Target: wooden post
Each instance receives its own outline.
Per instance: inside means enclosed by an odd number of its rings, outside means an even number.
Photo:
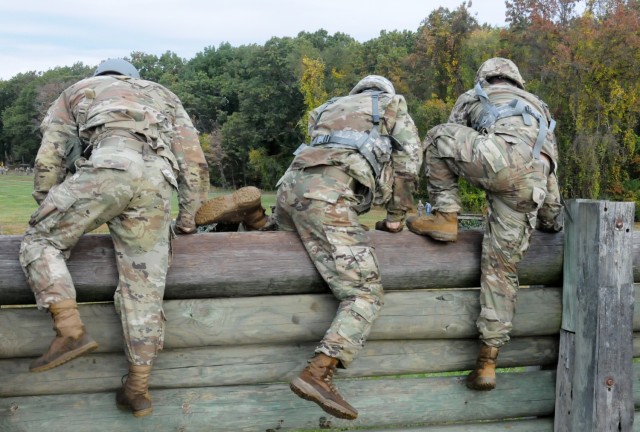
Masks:
[[[634,203],[582,200],[571,200],[566,203],[563,298],[563,313],[557,374],[555,419],[554,430],[558,432],[594,431],[603,432],[632,431],[634,415],[633,379],[632,326],[634,302],[633,283],[633,230]]]

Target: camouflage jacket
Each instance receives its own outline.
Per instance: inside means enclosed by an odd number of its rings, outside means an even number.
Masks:
[[[115,131],[134,134],[146,140],[152,148],[171,162],[177,174],[179,208],[178,227],[195,228],[194,216],[201,203],[207,199],[209,184],[208,166],[198,139],[197,132],[177,96],[164,87],[154,82],[123,76],[108,75],[87,78],[67,88],[50,107],[41,125],[42,141],[36,158],[33,196],[39,204],[54,185],[61,183],[67,175],[67,156],[74,145],[80,140],[83,148],[88,150]]]
[[[421,144],[416,127],[408,111],[404,96],[381,93],[379,97],[379,113],[380,117],[379,132],[382,137],[387,136],[391,142],[390,160],[378,159],[382,166],[382,173],[377,177],[370,164],[357,150],[309,146],[297,154],[289,169],[298,169],[320,165],[330,165],[340,167],[359,183],[355,193],[362,196],[361,213],[367,211],[372,204],[385,206],[387,210],[387,219],[391,221],[399,221],[404,219],[405,213],[413,207],[413,193],[415,189],[422,160]],[[311,139],[324,135],[346,133],[367,133],[374,128],[372,117],[372,99],[368,91],[344,98],[323,110],[323,105],[309,112],[308,125]]]
[[[548,122],[552,119],[546,104],[535,95],[510,84],[484,84],[483,88],[493,105],[498,106],[506,105],[515,99],[520,99],[545,117]],[[494,134],[512,144],[523,141],[533,148],[538,135],[539,127],[535,119],[528,127],[524,122],[522,116],[504,117],[496,122],[485,132],[489,134]],[[459,97],[449,117],[449,122],[460,124],[470,127],[474,125],[482,114],[483,108],[482,104],[474,89],[470,89]],[[552,159],[554,173],[556,171],[558,157],[556,140],[553,132],[548,132],[542,147],[542,152]]]

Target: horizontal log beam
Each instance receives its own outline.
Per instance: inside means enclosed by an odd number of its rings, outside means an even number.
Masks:
[[[322,293],[328,290],[316,270],[295,233],[287,232],[240,232],[236,233],[205,233],[178,237],[174,243],[174,259],[168,275],[165,299],[178,299],[289,294]],[[460,232],[457,243],[442,243],[405,231],[398,234],[370,231],[369,235],[379,258],[384,286],[387,291],[408,289],[472,287],[479,286],[480,272],[479,268],[482,232],[470,230]],[[112,300],[117,281],[117,273],[111,236],[90,234],[82,237],[72,252],[68,265],[78,292],[78,300],[86,302]],[[561,285],[563,233],[551,234],[535,232],[528,253],[518,268],[521,285]],[[28,287],[17,257],[22,236],[0,236],[0,304],[34,304],[33,295]]]
[[[277,345],[251,345],[208,347],[189,349],[166,350],[160,353],[154,365],[150,383],[151,388],[170,388],[242,385],[289,381],[304,368],[315,347],[316,343],[292,344]],[[478,349],[478,339],[457,340],[369,341],[349,370],[338,370],[336,378],[346,378],[433,373],[470,370],[474,366]],[[0,361],[0,370],[5,374],[0,391],[0,397],[55,394],[87,393],[105,391],[114,391],[121,386],[121,377],[127,373],[127,363],[123,353],[99,353],[79,358],[70,363],[41,374],[28,373],[28,366],[32,358],[5,359]],[[499,366],[503,367],[555,365],[557,361],[558,337],[549,336],[538,338],[515,338],[501,350]],[[637,348],[640,353],[640,339]]]
[[[421,430],[442,432],[483,431],[505,430],[493,424],[497,419],[510,418],[548,417],[553,415],[555,398],[555,371],[535,371],[523,373],[501,373],[498,377],[498,387],[489,393],[469,390],[464,386],[462,377],[441,377],[336,381],[340,391],[359,411],[359,418],[354,421],[340,420],[327,415],[314,404],[298,398],[292,394],[287,385],[278,383],[253,386],[232,386],[153,390],[154,413],[149,417],[135,418],[130,413],[116,409],[113,392],[81,394],[0,398],[0,431],[12,430],[59,432],[109,431],[220,430],[246,431],[267,430],[312,430],[334,428],[363,428],[385,430],[395,426],[410,426],[409,431]],[[491,428],[484,428],[484,423],[473,425],[442,425],[450,422],[469,423],[483,420],[492,421]],[[640,389],[636,385],[633,396],[636,409],[640,403]],[[640,363],[634,365],[634,383],[640,379]],[[535,429],[512,429],[523,432]]]
[[[319,342],[333,319],[338,303],[331,294],[308,294],[304,295],[165,301],[164,308],[167,319],[165,337],[165,349],[226,345]],[[387,293],[381,315],[373,327],[369,340],[437,339],[477,338],[475,321],[479,313],[479,290],[461,290],[426,290],[398,291]],[[37,356],[46,351],[53,335],[50,315],[33,308],[0,309],[0,358]],[[559,288],[523,288],[520,292],[512,336],[556,336],[559,332],[561,317],[561,293]],[[104,304],[84,304],[80,306],[80,313],[88,331],[99,344],[98,352],[123,352],[121,324],[112,304]]]
[[[343,396],[359,410],[359,418],[354,421],[341,420],[327,415],[314,404],[296,397],[286,384],[275,383],[256,386],[235,386],[153,390],[154,414],[139,419],[115,407],[113,392],[57,396],[43,396],[0,398],[0,430],[45,430],[49,432],[117,431],[212,430],[252,431],[261,430],[289,430],[358,427],[391,427],[397,425],[437,424],[447,422],[463,422],[553,415],[555,396],[554,389],[555,375],[553,371],[500,374],[498,388],[489,393],[471,391],[465,387],[460,377],[438,377],[405,379],[339,380],[338,386]]]

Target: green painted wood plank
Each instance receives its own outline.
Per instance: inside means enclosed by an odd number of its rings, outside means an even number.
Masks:
[[[269,345],[253,345],[166,350],[161,352],[154,366],[150,381],[151,389],[170,388],[224,386],[289,381],[305,367],[307,360],[312,354],[316,344],[305,344]],[[127,373],[127,363],[123,353],[104,353],[85,356],[45,373],[28,373],[28,366],[32,358],[25,358],[0,360],[0,397],[109,391],[114,391],[121,386],[121,377]],[[337,378],[345,378],[426,373],[469,370],[474,366],[479,342],[475,339],[458,340],[369,341],[349,370],[338,370]],[[558,343],[557,337],[515,338],[500,352],[500,367],[543,365],[555,368]]]
[[[154,401],[154,412],[151,416],[139,419],[116,409],[113,392],[59,396],[16,397],[0,399],[0,431],[18,431],[79,432],[88,431],[200,431],[204,430],[223,431],[294,430],[327,427],[388,427],[399,425],[487,420],[511,417],[547,416],[553,414],[555,373],[548,371],[500,374],[498,388],[491,392],[478,392],[467,389],[460,377],[445,377],[404,379],[342,380],[337,384],[341,392],[360,412],[359,418],[352,422],[329,417],[314,404],[296,397],[285,384],[156,390],[152,394]]]
[[[262,343],[318,342],[334,318],[337,302],[333,295],[292,295],[280,296],[165,301],[164,308],[167,318],[166,327],[165,348],[175,348]],[[475,322],[479,313],[478,290],[416,290],[389,292],[385,297],[386,303],[370,334],[369,340],[474,338],[478,336]],[[48,314],[34,309],[20,308],[16,309],[0,309],[0,358],[37,356],[46,351],[53,336],[51,319]],[[514,321],[513,337],[557,335],[560,324],[560,290],[556,288],[525,288],[520,291],[518,311]],[[112,304],[81,305],[80,312],[89,333],[101,345],[97,352],[123,352],[121,324]]]

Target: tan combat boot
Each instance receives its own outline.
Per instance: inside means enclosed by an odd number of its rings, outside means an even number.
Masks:
[[[47,352],[32,362],[29,368],[30,372],[40,372],[49,370],[90,352],[96,349],[98,345],[90,336],[85,333],[85,328],[80,318],[76,301],[72,299],[66,299],[49,306],[49,310],[54,320],[54,324],[53,328],[56,332],[56,336],[53,340]]]
[[[433,214],[421,217],[411,216],[406,220],[406,224],[410,231],[422,235],[427,235],[438,241],[449,242],[454,242],[457,240],[458,228],[457,213],[453,212],[449,213],[441,212],[437,212]]]
[[[152,368],[152,365],[137,365],[129,364],[129,372],[126,381],[116,394],[116,403],[119,408],[124,409],[130,409],[135,417],[140,417],[150,415],[153,411],[151,394],[148,391],[148,383]]]
[[[495,371],[496,367],[496,362],[498,355],[500,349],[483,344],[478,355],[475,369],[466,377],[466,384],[468,388],[476,390],[486,391],[494,389],[496,386],[496,375]]]
[[[291,390],[297,395],[302,398],[316,403],[326,412],[336,417],[349,420],[355,420],[358,414],[357,410],[344,400],[332,382],[333,375],[337,366],[338,360],[321,353],[317,353],[315,357],[310,360],[309,364],[301,373],[298,377],[294,378],[290,384]]]
[[[197,212],[195,217],[196,225],[200,226],[215,223],[243,223],[247,229],[253,230],[258,229],[265,225],[267,221],[265,210],[261,204],[261,197],[260,190],[252,186],[241,188],[229,195],[219,196],[212,199],[204,203]]]

